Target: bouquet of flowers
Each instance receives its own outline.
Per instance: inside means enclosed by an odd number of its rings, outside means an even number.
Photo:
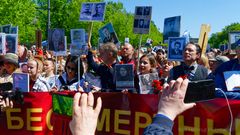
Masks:
[[[157,94],[161,92],[162,92],[163,88],[164,80],[153,80],[152,85],[153,89],[153,93],[156,94]]]

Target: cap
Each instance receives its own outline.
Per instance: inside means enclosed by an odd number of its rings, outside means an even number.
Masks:
[[[13,64],[17,66],[18,66],[18,56],[16,54],[12,53],[7,53],[4,57],[4,59],[3,57],[4,62],[8,62]]]
[[[217,62],[221,64],[225,62],[229,61],[229,58],[225,56],[216,56],[216,58],[215,58]]]

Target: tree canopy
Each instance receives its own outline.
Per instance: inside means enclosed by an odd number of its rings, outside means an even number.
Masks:
[[[30,45],[35,44],[35,30],[39,29],[42,30],[43,36],[43,40],[47,40],[46,36],[47,28],[47,0],[15,0],[11,1],[7,0],[2,0],[0,7],[0,13],[1,17],[0,21],[0,25],[11,24],[19,27],[19,35],[21,44]],[[141,36],[133,33],[133,23],[134,13],[128,13],[120,2],[108,2],[106,8],[105,14],[105,18],[103,22],[93,22],[92,38],[91,39],[92,45],[97,46],[99,37],[98,30],[103,26],[109,22],[112,23],[115,30],[120,41],[123,43],[125,38],[126,37],[130,38],[130,43],[136,46],[139,44],[140,37]],[[79,22],[79,16],[81,8],[81,4],[86,1],[89,2],[96,2],[102,0],[51,0],[50,14],[51,18],[51,23],[50,28],[61,28],[65,30],[65,34],[68,38],[68,44],[70,41],[70,30],[73,29],[84,28],[87,32],[90,26],[90,22]],[[148,38],[152,39],[154,45],[160,44],[158,43],[162,41],[162,34],[158,30],[156,26],[152,20],[150,29],[150,33],[142,36],[142,44],[144,44]]]
[[[210,38],[209,40],[209,44],[210,43],[212,47],[217,48],[219,48],[219,45],[226,44],[228,44],[229,37],[228,36],[229,32],[238,31],[240,31],[240,24],[238,23],[233,23],[227,26],[222,29],[222,32],[213,33]]]

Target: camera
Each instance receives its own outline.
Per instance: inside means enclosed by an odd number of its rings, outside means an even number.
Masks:
[[[0,95],[4,98],[2,99],[9,98],[9,100],[12,100],[17,103],[22,104],[24,103],[24,97],[22,92],[18,90],[13,90],[13,84],[10,82],[6,82],[8,83],[1,83],[0,86]]]

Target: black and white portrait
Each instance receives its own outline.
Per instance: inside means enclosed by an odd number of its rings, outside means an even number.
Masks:
[[[180,24],[181,16],[177,16],[175,17],[165,18],[164,23],[163,38],[164,42],[166,42],[167,41],[169,37],[179,37],[180,35]]]
[[[115,32],[111,23],[109,23],[107,24],[100,29],[99,30],[99,34],[103,42],[103,43],[112,42],[116,44],[120,42],[119,41]]]
[[[136,12],[135,10],[136,14],[137,15],[143,15],[143,7],[136,7]]]
[[[148,34],[149,32],[150,25],[151,19],[151,13],[152,7],[150,6],[136,6],[135,9],[135,14],[134,18],[133,31],[135,34]]]
[[[118,64],[116,65],[115,66],[115,73],[116,87],[121,89],[124,88],[133,88],[134,86],[134,80],[133,65],[131,64]]]
[[[149,73],[151,74],[147,74],[139,75],[139,82],[140,90],[140,94],[152,94],[153,92],[152,84],[153,80],[159,80],[159,78],[158,73]]]
[[[168,51],[168,59],[173,60],[177,60],[182,61],[183,59],[183,53],[185,46],[186,42],[186,38],[181,37],[177,38],[179,37],[171,37],[169,38]]]
[[[48,50],[56,52],[63,51],[65,51],[66,50],[65,45],[65,33],[63,29],[53,29],[49,30],[48,42],[49,40]]]
[[[80,16],[80,20],[83,21],[87,20],[91,20],[92,11],[93,3],[83,3],[82,6]]]
[[[80,14],[80,21],[104,21],[104,16],[106,4],[105,2],[85,2],[87,3],[82,3],[82,6]]]
[[[237,45],[240,44],[240,31],[235,31],[233,32],[229,32],[229,46],[230,44],[229,48],[233,50],[237,48],[235,47],[239,46]]]
[[[6,38],[5,47],[6,53],[17,53],[17,50],[18,38],[17,34],[6,34]]]
[[[3,25],[2,28],[2,32],[6,34],[10,34],[11,30],[11,25],[10,24],[8,25]]]
[[[104,19],[105,5],[105,3],[94,3],[93,10],[92,20],[94,20],[103,21]]]

